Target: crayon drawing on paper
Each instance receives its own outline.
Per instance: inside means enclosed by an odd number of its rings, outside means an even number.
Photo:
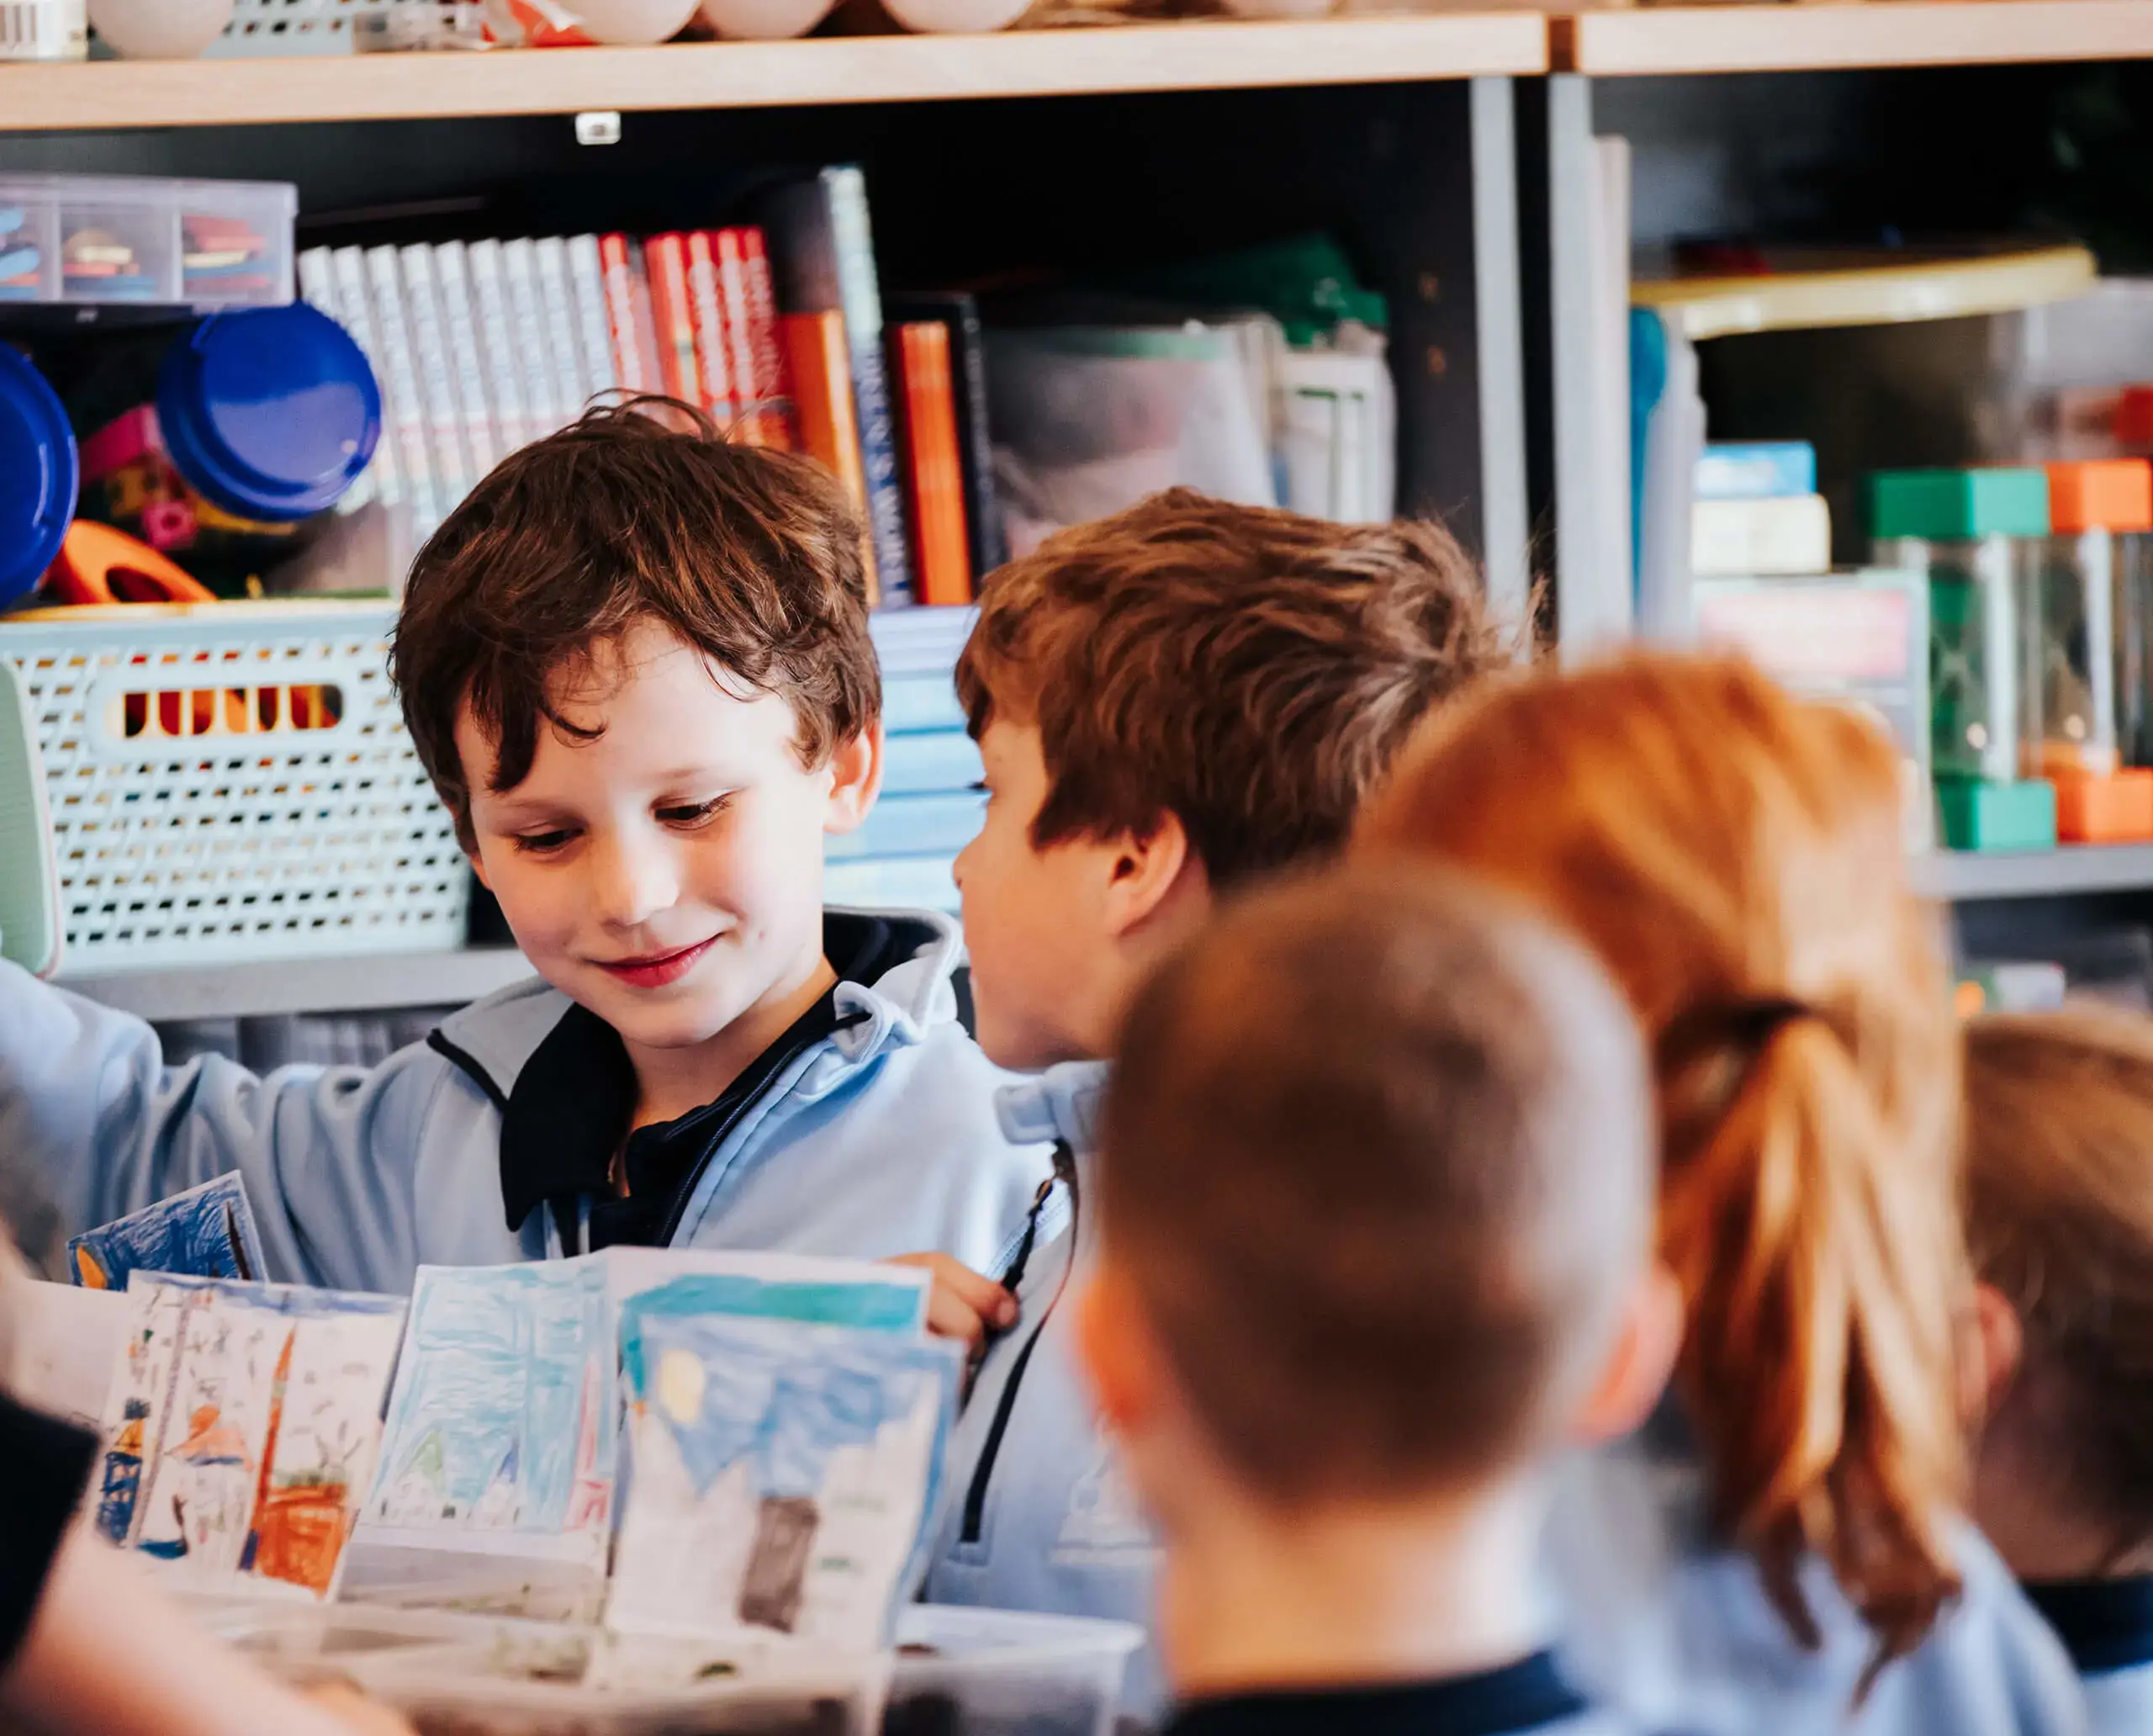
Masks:
[[[369,1480],[380,1434],[379,1406],[396,1355],[405,1305],[396,1299],[137,1273],[128,1284],[131,1320],[108,1402],[96,1523],[111,1541],[183,1566],[192,1578],[286,1585],[323,1601],[332,1594],[359,1500]]]
[[[134,1271],[252,1281],[264,1277],[264,1262],[257,1224],[240,1174],[231,1172],[71,1240],[67,1252],[68,1269],[75,1283],[93,1289],[124,1290]]]
[[[634,1471],[624,1504],[607,1623],[618,1631],[791,1637],[850,1648],[879,1647],[913,1567],[932,1501],[957,1386],[959,1352],[949,1343],[913,1341],[883,1331],[754,1317],[656,1312],[628,1319],[622,1335]]]
[[[366,1511],[369,1526],[388,1527],[384,1541],[447,1545],[545,1553],[554,1539],[563,1554],[603,1557],[611,1522],[616,1442],[613,1335],[605,1268],[595,1262],[569,1262],[483,1268],[421,1268],[412,1299],[410,1331],[390,1404],[382,1463]]]

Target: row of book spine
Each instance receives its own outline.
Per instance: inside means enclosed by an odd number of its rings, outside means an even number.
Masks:
[[[837,475],[866,522],[863,553],[870,595],[881,606],[970,601],[976,578],[1004,558],[989,454],[981,332],[976,304],[962,294],[904,298],[886,329],[860,172],[841,166],[779,192],[770,202],[770,225],[674,231],[640,239],[621,234],[310,250],[299,257],[301,294],[345,326],[365,352],[383,389],[386,428],[374,462],[347,505],[408,503],[415,532],[427,535],[505,453],[574,420],[593,399],[609,392],[660,394],[698,406],[737,441],[810,453]]]

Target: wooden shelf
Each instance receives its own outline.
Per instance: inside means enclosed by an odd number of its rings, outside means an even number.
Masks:
[[[1950,902],[2069,896],[2090,893],[2153,891],[2153,845],[2065,846],[2048,850],[1991,854],[1942,851],[1916,858],[1912,867],[1915,883],[1926,895]]]
[[[1554,68],[1600,77],[2097,60],[2153,57],[2153,8],[2139,0],[1870,0],[1870,3],[1812,3],[1644,7],[1584,10],[1549,20]]]
[[[562,113],[752,108],[1135,92],[1339,85],[1542,73],[1548,67],[1546,19],[1539,12],[1494,10],[1304,23],[1219,23],[1013,32],[974,36],[896,35],[620,48],[0,66],[0,131],[71,130]]]
[[[351,1013],[468,1003],[534,975],[526,960],[513,947],[498,946],[437,953],[368,955],[167,969],[61,978],[59,985],[86,998],[153,1021],[259,1017],[301,1013]]]

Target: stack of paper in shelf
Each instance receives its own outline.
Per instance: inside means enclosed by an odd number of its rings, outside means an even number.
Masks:
[[[1830,568],[1830,521],[1827,502],[1817,490],[1815,449],[1805,442],[1720,443],[1706,447],[1695,469],[1690,566],[1695,577],[1764,577],[1820,574]]]
[[[955,857],[980,829],[986,808],[978,749],[966,732],[952,682],[953,668],[976,616],[971,609],[923,608],[875,616],[872,627],[882,666],[886,738],[883,795],[860,830],[828,840],[825,897],[831,904],[863,908],[923,908],[955,912],[959,902],[952,871]]]

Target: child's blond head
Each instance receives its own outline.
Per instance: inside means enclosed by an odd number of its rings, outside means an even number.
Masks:
[[[1156,972],[1129,1014],[1104,1120],[1101,1175],[1108,1261],[1129,1279],[1194,1421],[1222,1463],[1256,1497],[1280,1507],[1411,1498],[1519,1469],[1562,1432],[1599,1373],[1650,1253],[1653,1172],[1648,1074],[1633,1020],[1591,956],[1510,902],[1460,878],[1394,867],[1357,867],[1262,891],[1234,905]]]

